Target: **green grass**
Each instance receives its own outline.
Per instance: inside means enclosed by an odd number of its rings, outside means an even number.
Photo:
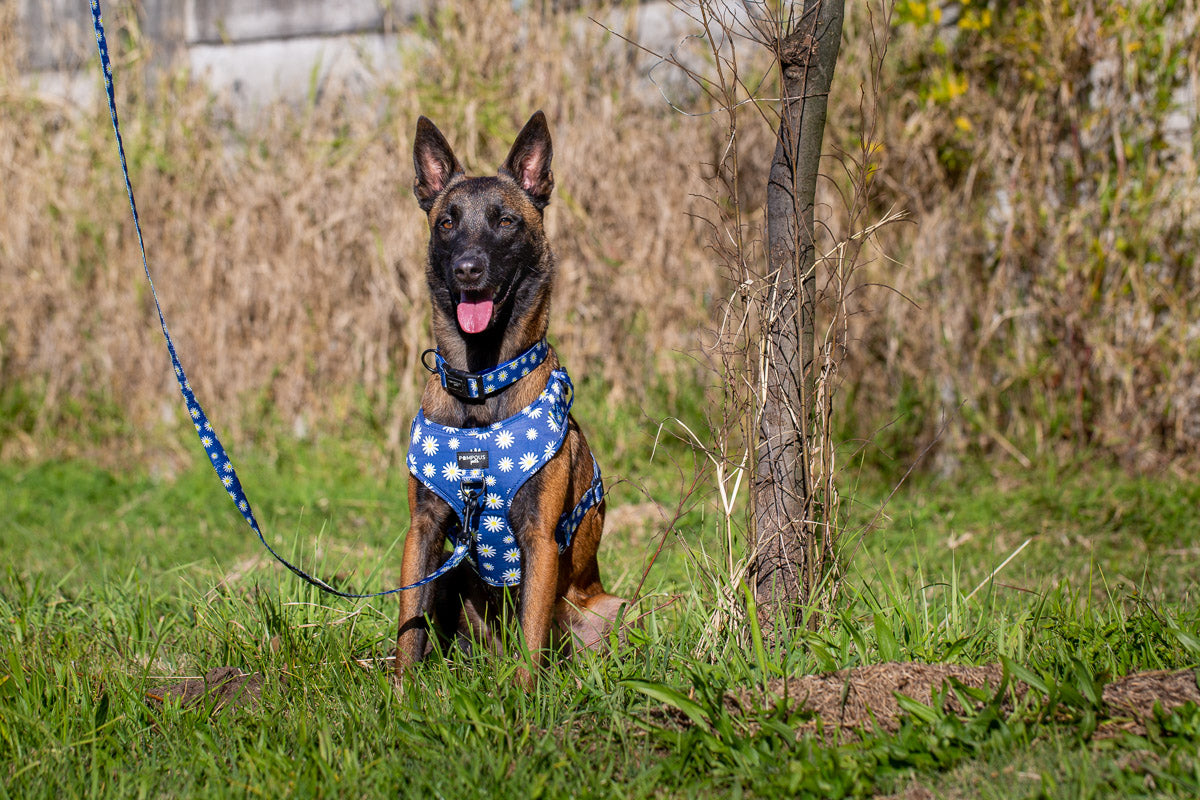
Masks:
[[[0,465],[5,492],[0,517],[0,624],[11,633],[0,641],[0,797],[312,796],[516,797],[859,796],[902,791],[914,782],[948,797],[1194,797],[1200,784],[1200,712],[1190,707],[1162,717],[1145,736],[1097,740],[1096,686],[1136,670],[1193,668],[1200,658],[1195,531],[1200,520],[1197,485],[1171,476],[1132,478],[1104,466],[1043,467],[1022,474],[988,463],[972,464],[954,483],[921,476],[905,486],[854,550],[841,602],[825,630],[803,634],[782,654],[742,649],[735,631],[700,656],[693,652],[711,601],[688,548],[717,546],[713,509],[691,509],[648,578],[649,606],[678,594],[675,604],[647,616],[625,650],[551,668],[533,693],[515,688],[513,657],[435,657],[418,668],[415,683],[398,695],[380,661],[392,646],[396,609],[391,598],[353,603],[323,596],[271,563],[202,464],[168,480],[71,461]],[[351,589],[396,586],[406,517],[403,472],[381,468],[372,442],[326,442],[239,453],[239,469],[269,537],[288,556]],[[989,708],[966,720],[922,708],[898,732],[834,746],[794,734],[802,718],[770,703],[736,716],[719,701],[722,691],[769,679],[893,660],[987,663],[1004,658],[1051,694],[1008,715]],[[583,409],[610,476],[639,476],[613,488],[612,511],[654,498],[672,505],[691,456],[673,444],[648,463],[654,428],[636,413],[597,405]],[[147,703],[145,693],[224,664],[263,673],[268,679],[259,708],[224,711]],[[608,582],[619,593],[631,593],[654,544],[654,526],[614,529],[602,554]],[[870,521],[889,487],[881,478],[846,481],[851,527]],[[665,700],[695,721],[683,726],[661,712]],[[990,582],[986,578],[1028,538],[1031,542]]]

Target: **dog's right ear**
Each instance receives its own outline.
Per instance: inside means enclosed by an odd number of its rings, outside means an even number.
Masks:
[[[453,153],[449,144],[443,135],[428,118],[422,116],[418,119],[413,153],[415,173],[414,192],[422,210],[428,213],[435,199],[446,187],[452,178],[464,172],[463,168]]]

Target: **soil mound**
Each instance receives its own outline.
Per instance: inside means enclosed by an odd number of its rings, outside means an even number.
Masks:
[[[186,678],[179,682],[146,694],[146,699],[158,705],[168,701],[178,701],[183,707],[190,708],[202,706],[210,707],[210,713],[216,715],[230,708],[255,708],[259,704],[265,679],[261,673],[246,673],[236,668],[226,666],[212,669],[202,676]]]

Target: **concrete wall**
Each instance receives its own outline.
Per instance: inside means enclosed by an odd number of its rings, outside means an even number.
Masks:
[[[137,7],[140,32],[147,42],[153,63],[184,65],[219,93],[228,94],[235,106],[254,107],[278,98],[299,99],[330,81],[359,82],[385,69],[388,61],[399,58],[401,33],[428,4],[426,0],[141,0]],[[46,93],[81,102],[94,93],[94,82],[86,72],[95,69],[95,46],[90,14],[85,0],[17,0],[18,41],[23,45],[17,61],[28,81]],[[110,0],[101,5],[107,21],[117,9],[127,13],[130,0]]]
[[[240,111],[251,110],[277,99],[299,102],[331,85],[367,88],[389,79],[406,48],[414,46],[413,19],[428,10],[432,0],[141,0],[137,4],[139,28],[153,64],[184,66]],[[19,65],[28,82],[44,93],[79,104],[97,102],[99,86],[91,18],[86,0],[0,0],[17,3]],[[662,53],[686,43],[699,26],[666,0],[630,4],[613,0],[615,7],[605,16],[611,27]],[[101,0],[106,21],[112,19],[116,10],[126,14],[135,0]],[[628,89],[645,93],[649,102],[662,102],[657,86],[647,82]],[[652,75],[656,82],[672,81],[673,68],[659,64]],[[121,55],[118,42],[114,42],[113,54],[119,70]],[[640,54],[648,74],[655,61]],[[687,60],[697,57],[684,49],[675,51]],[[621,49],[628,46],[614,38],[608,45]],[[594,24],[581,17],[581,26],[591,28]],[[736,14],[742,4],[733,1],[730,6]],[[514,6],[524,6],[529,0],[513,0]]]

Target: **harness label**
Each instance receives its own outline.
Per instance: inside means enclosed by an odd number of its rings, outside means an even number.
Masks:
[[[457,464],[460,469],[468,470],[477,469],[487,469],[489,466],[489,455],[487,450],[475,450],[473,451],[461,451],[457,452]]]

